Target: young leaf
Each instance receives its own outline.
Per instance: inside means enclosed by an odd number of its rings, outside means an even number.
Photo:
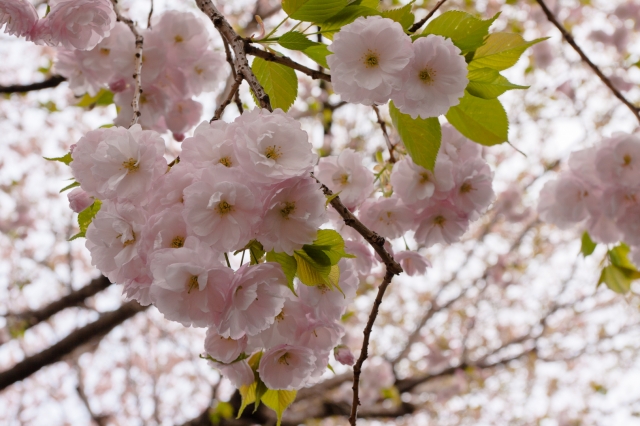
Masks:
[[[60,193],[62,193],[70,189],[80,186],[80,183],[76,181],[71,184],[67,186],[60,190]]]
[[[263,87],[265,91],[269,96],[273,109],[280,108],[285,112],[289,109],[297,97],[298,85],[298,79],[293,69],[283,65],[256,57],[251,67],[258,80]]]
[[[615,265],[609,265],[602,270],[598,285],[605,283],[608,288],[619,294],[626,294],[630,289],[631,283],[633,280],[628,271]]]
[[[96,106],[105,106],[109,105],[113,103],[113,99],[114,93],[106,89],[100,89],[100,91],[93,97],[86,93],[76,105],[77,106],[90,109]]]
[[[488,146],[502,143],[508,141],[508,119],[505,111],[501,103],[496,99],[492,99],[488,100],[475,97],[466,92],[459,105],[452,107],[446,115],[447,120],[461,133],[468,138],[483,145]]]
[[[281,425],[282,416],[284,412],[294,401],[297,395],[297,391],[277,390],[268,390],[262,397],[262,402],[277,413],[277,426]]]
[[[392,102],[388,105],[393,124],[413,161],[417,164],[429,170],[433,170],[438,152],[440,147],[442,135],[440,123],[437,118],[420,119],[422,118],[412,119],[409,115],[401,113]]]
[[[268,389],[265,383],[260,379],[259,375],[256,374],[256,381],[255,400],[254,413],[256,412],[259,407],[261,400],[263,396],[268,390]]]
[[[279,38],[279,44],[287,49],[301,51],[310,58],[318,63],[323,67],[328,68],[328,65],[326,61],[326,56],[330,54],[330,53],[325,44],[311,41],[301,33],[296,31],[291,31],[286,33]]]
[[[257,382],[253,382],[253,383],[249,385],[245,385],[241,386],[238,390],[241,396],[242,401],[241,406],[238,411],[237,417],[235,418],[239,419],[243,412],[245,408],[256,400],[256,392]]]
[[[490,19],[484,20],[479,19],[465,12],[455,10],[446,12],[431,21],[427,26],[421,35],[422,36],[430,34],[440,35],[451,39],[454,45],[461,49],[463,54],[477,49],[483,44],[484,40],[488,33],[489,28],[498,17],[499,13]]]
[[[469,70],[484,68],[491,68],[500,71],[511,67],[517,62],[524,51],[529,47],[546,39],[542,38],[531,41],[525,41],[521,35],[510,33],[493,33],[486,38],[484,44],[476,50],[473,59],[469,64]]]
[[[277,253],[272,250],[266,254],[266,262],[276,262],[280,264],[287,279],[287,284],[291,291],[295,294],[295,290],[293,284],[293,280],[295,276],[297,269],[297,262],[295,258],[285,253]]]
[[[333,34],[341,29],[343,26],[351,23],[361,16],[371,16],[382,14],[375,9],[360,5],[349,5],[334,16],[327,20],[319,24],[323,35],[330,39],[332,39]]]
[[[405,30],[409,28],[413,24],[415,20],[415,16],[411,11],[412,7],[412,3],[411,3],[399,8],[388,10],[382,12],[382,17],[391,19],[396,22],[400,23]]]
[[[335,15],[348,6],[349,0],[282,0],[282,9],[293,19],[303,21],[320,23]]]
[[[78,215],[78,223],[80,230],[80,232],[69,239],[69,241],[82,237],[85,237],[86,232],[93,219],[99,211],[101,207],[101,201],[96,199],[91,205],[82,211]]]
[[[471,95],[485,99],[494,99],[501,95],[508,90],[519,89],[527,89],[529,86],[520,86],[511,83],[496,70],[489,68],[481,68],[470,71],[468,75],[469,83],[466,89]]]
[[[331,271],[331,265],[320,265],[310,256],[303,250],[294,251],[294,257],[297,263],[297,269],[296,274],[302,283],[308,286],[312,286],[327,285],[327,278]]]
[[[628,270],[637,272],[636,266],[628,259],[628,255],[631,249],[626,244],[622,243],[608,251],[608,255],[611,263],[621,268],[628,269]]]
[[[319,42],[317,45],[309,47],[303,51],[304,54],[316,62],[323,67],[328,69],[329,67],[327,62],[326,57],[331,54],[326,45]]]
[[[67,165],[69,165],[73,160],[70,152],[68,153],[62,157],[48,158],[50,157],[42,157],[46,160],[51,161],[56,161],[61,162]]]
[[[597,245],[591,238],[588,232],[585,231],[582,236],[581,243],[581,251],[582,255],[586,258],[587,257],[593,253]]]

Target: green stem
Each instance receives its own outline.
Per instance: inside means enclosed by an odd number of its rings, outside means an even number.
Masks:
[[[268,38],[276,32],[278,28],[284,24],[289,18],[289,16],[286,16],[280,23],[276,25],[276,27],[272,29],[272,31],[267,34],[264,38]]]

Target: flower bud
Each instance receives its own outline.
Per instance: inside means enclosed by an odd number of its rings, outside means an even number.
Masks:
[[[343,345],[339,345],[334,348],[334,356],[336,360],[340,363],[344,365],[351,366],[355,364],[355,357],[351,351],[347,346]]]
[[[78,213],[82,211],[88,207],[93,203],[94,199],[81,188],[76,188],[68,193],[69,206],[74,212]]]

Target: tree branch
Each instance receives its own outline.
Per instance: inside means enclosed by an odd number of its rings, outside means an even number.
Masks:
[[[22,330],[26,330],[48,319],[59,312],[67,308],[81,304],[85,300],[110,286],[112,284],[107,277],[102,276],[93,280],[87,285],[78,290],[74,291],[47,305],[35,311],[28,311],[17,314],[9,315],[10,321],[16,324]],[[0,345],[4,343],[0,341]]]
[[[133,76],[135,83],[133,98],[131,104],[133,111],[133,116],[129,127],[130,127],[136,124],[141,114],[140,109],[140,97],[142,93],[142,84],[141,77],[143,57],[143,37],[138,30],[134,22],[130,19],[124,18],[120,13],[117,6],[117,0],[111,0],[112,2],[114,11],[117,17],[117,20],[124,23],[129,27],[135,38],[135,46],[136,50],[135,57],[135,70]],[[149,17],[150,17],[152,12],[151,10]]]
[[[440,0],[436,5],[424,18],[417,22],[412,25],[408,30],[408,32],[413,33],[415,32],[423,26],[433,15],[446,1],[447,0]]]
[[[114,311],[104,313],[95,321],[83,327],[72,332],[66,337],[57,343],[39,353],[26,358],[8,370],[0,372],[0,390],[4,389],[16,382],[23,380],[44,367],[52,364],[58,361],[78,348],[96,338],[101,338],[117,326],[134,315],[147,309],[149,307],[139,305],[137,302],[133,301],[123,305],[118,309]]]
[[[249,40],[245,39],[245,50],[247,54],[261,58],[265,60],[275,62],[301,72],[309,76],[313,79],[318,79],[331,82],[331,76],[321,71],[312,69],[296,62],[286,56],[280,56],[270,52],[262,50],[251,45]]]
[[[389,158],[389,163],[395,163],[396,161],[394,154],[395,146],[392,144],[387,131],[387,126],[385,122],[381,117],[379,109],[376,105],[372,106],[377,118],[377,122],[380,126],[384,136],[384,138],[388,147],[390,157]]]
[[[595,65],[578,45],[573,37],[557,19],[551,10],[547,6],[543,0],[536,0],[551,23],[554,24],[568,44],[578,53],[581,58],[594,72],[600,79],[621,102],[628,107],[638,120],[640,122],[640,109],[628,100],[625,97],[613,84],[609,78],[603,74],[599,67]]]
[[[43,89],[56,87],[67,79],[65,77],[58,75],[54,75],[41,82],[33,83],[25,85],[18,85],[0,86],[0,93],[24,93]]]
[[[213,4],[211,0],[195,0],[201,11],[205,13],[210,19],[223,38],[228,42],[235,55],[235,69],[249,84],[259,102],[261,108],[272,110],[269,97],[266,93],[249,66],[245,50],[245,43],[243,38],[239,36],[224,17]]]

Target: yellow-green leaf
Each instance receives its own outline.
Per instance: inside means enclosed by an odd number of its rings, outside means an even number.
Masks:
[[[499,13],[490,19],[484,20],[479,19],[465,12],[455,10],[451,11],[447,11],[431,21],[420,36],[431,34],[439,35],[451,39],[455,46],[459,47],[463,54],[477,49],[482,45],[490,27],[499,15]]]
[[[282,9],[288,14],[290,18],[297,20],[311,22],[322,22],[335,15],[345,8],[349,4],[349,0],[282,0]]]
[[[502,143],[508,141],[508,119],[505,111],[499,100],[495,99],[483,99],[473,96],[466,92],[459,105],[452,107],[446,115],[447,120],[462,134],[466,137],[480,144],[488,146]]]
[[[509,81],[496,70],[489,68],[481,68],[470,71],[468,75],[469,83],[466,89],[471,95],[485,99],[494,99],[501,95],[508,90],[521,89],[527,89],[529,86],[521,86],[510,83]]]
[[[280,264],[287,279],[287,284],[290,290],[295,294],[295,290],[293,284],[293,280],[295,276],[297,269],[297,262],[295,258],[285,253],[277,253],[272,250],[266,254],[266,262],[276,262]]]
[[[390,115],[393,123],[408,153],[416,164],[421,166],[429,170],[433,170],[438,152],[440,147],[442,137],[440,124],[437,118],[434,117],[426,119],[419,118],[415,119],[408,115],[400,112],[392,101],[389,105]]]
[[[321,23],[319,23],[322,31],[323,36],[332,39],[334,33],[340,30],[343,26],[351,23],[360,16],[369,16],[380,15],[380,12],[372,8],[361,5],[354,5],[350,5],[342,10],[337,14],[329,19]]]
[[[113,103],[113,98],[114,94],[110,91],[106,89],[100,89],[100,91],[93,97],[86,93],[76,105],[77,106],[90,109],[96,106],[105,106],[109,105]]]
[[[591,238],[588,232],[585,231],[582,236],[581,241],[581,252],[584,257],[587,257],[593,253],[597,245]]]
[[[289,109],[297,97],[298,85],[298,79],[293,69],[283,65],[256,57],[253,62],[252,69],[258,80],[263,87],[265,91],[269,96],[271,102],[271,106],[275,109],[280,108],[285,111]]]
[[[297,391],[277,390],[269,390],[262,396],[262,402],[267,406],[276,412],[277,416],[277,425],[275,426],[280,426],[283,414],[286,409],[294,402],[297,395]]]
[[[69,165],[73,160],[73,159],[70,152],[61,157],[56,157],[52,158],[48,157],[42,157],[46,160],[51,161],[56,161],[61,162],[67,165]]]
[[[78,223],[80,230],[80,232],[69,239],[69,241],[74,240],[81,237],[85,237],[86,232],[89,226],[99,211],[101,207],[101,201],[96,199],[91,205],[82,211],[78,215]]]
[[[242,400],[241,407],[240,407],[236,418],[240,418],[245,408],[250,404],[255,402],[257,382],[253,382],[253,383],[249,385],[245,385],[241,386],[238,390],[241,396]]]
[[[511,67],[517,62],[524,51],[529,47],[546,39],[542,38],[531,41],[527,41],[519,34],[499,32],[491,34],[485,39],[485,43],[476,50],[472,60],[469,64],[469,69],[490,68],[500,71]]]
[[[402,7],[394,9],[387,10],[382,12],[381,16],[385,18],[391,19],[401,24],[401,25],[405,30],[409,28],[414,23],[415,17],[411,11],[412,7],[411,3]]]

